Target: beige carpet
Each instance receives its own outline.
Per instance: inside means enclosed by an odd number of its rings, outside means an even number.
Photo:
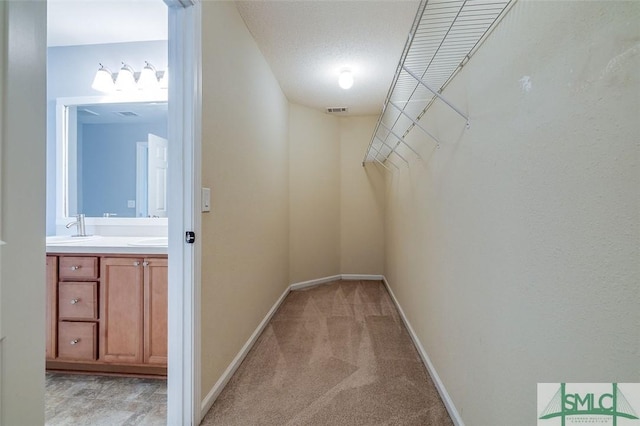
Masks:
[[[445,408],[417,353],[385,287],[379,282],[342,281],[290,293],[257,342],[203,421],[202,425],[453,425]]]

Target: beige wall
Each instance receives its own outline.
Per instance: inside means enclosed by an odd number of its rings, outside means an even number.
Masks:
[[[363,156],[370,141],[377,118],[373,116],[340,118],[340,174],[341,178],[340,191],[340,273],[345,274],[383,274],[384,264],[384,174],[378,166],[368,164],[363,168],[362,163]]]
[[[289,111],[290,169],[290,282],[295,283],[340,274],[340,136],[338,120],[333,116],[296,104],[290,104]]]
[[[375,166],[362,167],[361,162],[375,124],[376,117],[339,117],[296,104],[290,104],[290,282],[294,283],[341,274],[382,274],[384,253],[384,177]]]
[[[207,2],[202,2],[203,16],[203,74],[202,177],[204,186],[212,188],[212,212],[202,216],[202,397],[206,395],[233,359],[288,284],[289,263],[288,176],[288,103],[272,73],[232,2]]]
[[[0,93],[1,189],[0,238],[8,243],[0,247],[0,337],[6,337],[0,345],[0,425],[44,425],[44,414],[45,252],[44,242],[45,228],[45,188],[46,22],[46,2],[2,2],[0,5]]]
[[[288,284],[344,273],[381,274],[383,263],[383,213],[384,182],[378,169],[359,165],[375,122],[375,117],[340,118],[288,102],[232,2],[203,2],[203,186],[212,188],[212,213],[203,215],[202,308],[202,392],[205,397]]]
[[[444,141],[439,150],[416,129],[410,136],[425,160],[414,160],[387,179],[386,275],[466,425],[535,424],[537,382],[640,382],[640,250],[639,152],[638,148],[640,97],[640,2],[519,2],[443,94],[471,114],[471,128],[466,130],[462,119],[438,103],[422,120]],[[519,81],[525,76],[531,77],[531,91],[524,90]]]

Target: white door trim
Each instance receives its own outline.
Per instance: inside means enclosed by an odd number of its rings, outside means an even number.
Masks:
[[[143,207],[148,206],[147,198],[147,192],[146,187],[148,187],[147,168],[148,145],[148,141],[140,141],[136,143],[136,217],[147,217],[148,208],[143,209]]]
[[[192,0],[164,0],[169,7],[169,149],[169,242],[168,257],[169,261],[168,354],[168,388],[167,425],[198,425],[200,421],[201,386],[200,381],[200,296],[201,222],[200,211],[201,163],[201,7],[199,2]],[[196,235],[195,244],[186,244],[185,231],[193,231]]]

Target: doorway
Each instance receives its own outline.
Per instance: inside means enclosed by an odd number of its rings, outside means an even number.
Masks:
[[[200,12],[198,3],[187,0],[163,0],[168,8],[168,69],[172,69],[169,75],[169,113],[168,140],[184,141],[181,145],[169,145],[169,155],[167,205],[182,207],[171,210],[168,228],[169,281],[168,302],[168,356],[169,360],[167,400],[167,420],[169,424],[198,424],[200,419],[199,350],[198,321],[199,317],[198,294],[200,241],[196,238],[195,244],[185,244],[185,231],[191,231],[199,235],[200,223],[196,208],[200,203],[200,167],[195,159],[199,157],[199,81],[199,20]],[[65,0],[49,0],[50,3],[61,2]],[[120,21],[117,28],[123,28]]]

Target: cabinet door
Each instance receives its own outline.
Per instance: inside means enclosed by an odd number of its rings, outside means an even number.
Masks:
[[[47,359],[54,359],[56,356],[57,332],[56,334],[57,324],[57,301],[58,297],[57,293],[58,277],[58,260],[56,256],[47,256],[46,259],[46,320],[46,343],[45,354]]]
[[[100,307],[100,338],[99,343],[101,360],[107,362],[132,363],[143,363],[143,317],[144,305],[143,270],[142,259],[132,258],[114,258],[104,257],[101,264]]]
[[[168,286],[167,259],[150,258],[144,260],[145,270],[144,282],[145,288],[145,298],[144,302],[145,310],[145,326],[144,363],[167,365],[167,336],[168,332],[167,323],[168,299]]]

